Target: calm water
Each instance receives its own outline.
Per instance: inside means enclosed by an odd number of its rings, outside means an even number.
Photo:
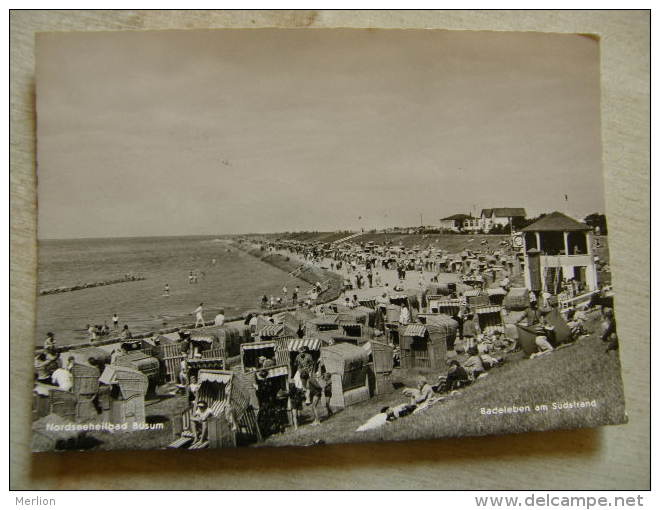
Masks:
[[[219,307],[224,307],[227,317],[258,307],[261,295],[280,295],[284,282],[291,289],[297,284],[305,283],[232,247],[228,243],[211,237],[153,238],[62,240],[48,240],[39,242],[39,289],[45,289],[120,278],[129,273],[147,277],[144,281],[129,282],[59,294],[38,296],[36,344],[41,344],[47,331],[53,331],[60,345],[81,342],[87,338],[84,328],[88,324],[102,324],[106,321],[112,328],[112,314],[117,312],[121,325],[127,324],[133,333],[145,332],[158,328],[194,322],[193,311],[201,301],[205,304],[205,320],[212,320]],[[189,271],[204,273],[197,284],[188,284]],[[167,282],[170,288],[170,297],[165,296],[163,290]]]

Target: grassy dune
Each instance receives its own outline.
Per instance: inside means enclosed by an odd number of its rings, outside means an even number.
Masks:
[[[320,439],[328,443],[367,441],[424,439],[438,437],[515,433],[526,431],[597,426],[608,423],[623,423],[625,419],[618,353],[605,353],[605,345],[595,335],[580,340],[573,345],[534,360],[524,359],[519,352],[503,366],[489,371],[488,376],[422,413],[402,418],[380,429],[362,433],[354,432],[356,428],[386,405],[395,405],[406,401],[400,392],[372,399],[366,403],[347,408],[316,427],[305,426],[300,429],[269,438],[263,445],[277,446],[309,444]],[[513,406],[531,406],[532,412],[521,414],[486,415],[480,413],[481,407]],[[552,402],[597,401],[597,408],[552,410]],[[535,405],[547,404],[550,410],[543,412],[534,411]],[[403,383],[412,383],[410,375]]]

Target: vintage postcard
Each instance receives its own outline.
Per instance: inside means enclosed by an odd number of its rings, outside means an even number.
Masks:
[[[610,269],[601,159],[599,39],[575,34],[414,30],[332,29],[224,30],[42,33],[37,36],[37,90],[39,287],[34,366],[33,450],[184,449],[302,445],[465,436],[619,424],[626,422]]]

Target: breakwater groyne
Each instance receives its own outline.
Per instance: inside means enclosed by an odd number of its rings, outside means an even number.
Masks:
[[[117,279],[92,282],[77,285],[68,287],[60,287],[49,289],[43,289],[39,291],[39,295],[48,295],[76,291],[91,288],[116,284],[130,282],[147,280],[145,277],[137,276],[128,276]]]

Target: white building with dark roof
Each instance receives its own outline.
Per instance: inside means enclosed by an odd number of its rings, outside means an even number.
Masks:
[[[526,216],[526,212],[524,208],[512,208],[494,208],[482,209],[480,217],[480,229],[487,233],[497,225],[503,227],[509,225],[513,226],[517,220],[523,220]]]

